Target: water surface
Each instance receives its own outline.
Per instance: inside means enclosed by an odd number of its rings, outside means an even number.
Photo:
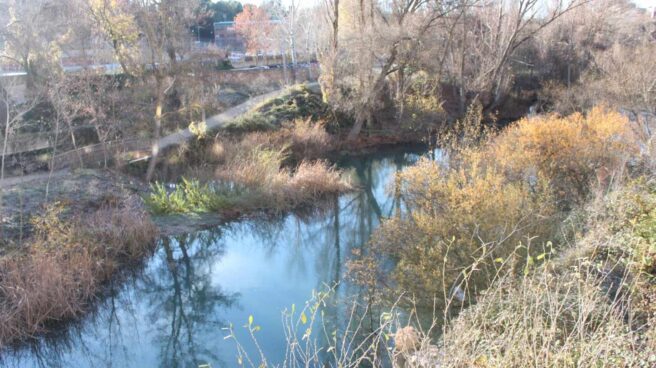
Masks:
[[[362,190],[328,200],[312,215],[291,214],[275,219],[241,221],[194,233],[162,239],[155,254],[138,274],[114,285],[111,294],[98,305],[97,310],[61,331],[57,336],[41,339],[29,347],[3,353],[2,364],[9,367],[197,367],[206,363],[213,367],[237,367],[235,343],[225,339],[225,327],[232,323],[239,338],[252,354],[256,353],[243,327],[251,314],[261,328],[257,335],[262,350],[270,362],[280,362],[284,356],[286,344],[282,326],[282,311],[294,304],[301,307],[314,291],[338,284],[335,294],[339,297],[357,294],[356,287],[344,279],[345,265],[355,249],[365,247],[372,231],[379,225],[382,218],[391,216],[399,205],[389,190],[395,172],[419,158],[415,152],[395,151],[354,159],[343,160],[339,164]],[[336,324],[346,317],[346,311],[332,310]]]

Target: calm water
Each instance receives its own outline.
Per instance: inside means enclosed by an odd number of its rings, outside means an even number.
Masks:
[[[340,165],[363,190],[328,201],[319,213],[308,216],[290,215],[274,220],[257,220],[238,222],[191,234],[163,239],[156,252],[141,272],[116,286],[111,296],[101,302],[97,310],[57,336],[42,340],[30,347],[3,354],[0,365],[10,367],[195,367],[209,363],[213,368],[237,366],[235,342],[223,339],[227,333],[223,328],[233,323],[238,336],[248,350],[255,353],[243,327],[251,314],[262,329],[257,334],[260,345],[270,362],[280,362],[284,356],[286,344],[282,327],[282,311],[294,304],[301,307],[314,291],[339,282],[335,297],[343,297],[357,293],[356,287],[343,280],[346,262],[354,249],[363,247],[382,218],[391,216],[398,205],[389,191],[394,172],[416,161],[417,154],[409,152],[389,152],[384,154],[343,161]],[[332,311],[333,324],[343,324],[347,312],[335,307]]]

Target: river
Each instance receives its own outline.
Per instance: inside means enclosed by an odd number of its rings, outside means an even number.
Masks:
[[[161,239],[155,253],[140,270],[116,283],[93,311],[75,323],[68,324],[54,335],[40,338],[32,344],[3,352],[0,362],[5,367],[197,367],[205,365],[212,368],[237,366],[235,341],[224,339],[228,332],[224,329],[232,323],[237,336],[250,354],[257,354],[257,350],[249,341],[245,325],[252,315],[254,323],[262,327],[256,334],[262,351],[272,363],[280,362],[284,357],[286,343],[282,322],[282,311],[305,303],[315,291],[337,284],[335,294],[337,298],[357,295],[357,287],[344,279],[345,265],[355,249],[366,247],[368,238],[383,218],[392,216],[398,205],[390,189],[394,173],[419,159],[417,151],[395,150],[362,157],[340,160],[338,164],[361,190],[329,200],[308,213],[287,215],[274,218],[247,220],[220,225],[212,229]],[[346,311],[332,310],[336,320]]]

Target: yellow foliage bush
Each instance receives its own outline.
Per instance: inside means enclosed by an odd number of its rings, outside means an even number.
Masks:
[[[470,275],[470,280],[482,286],[493,278],[495,260],[507,257],[519,248],[527,255],[527,243],[542,252],[546,243],[554,238],[564,211],[584,201],[595,183],[605,184],[614,173],[621,171],[629,158],[637,151],[627,119],[603,108],[595,108],[586,115],[577,114],[567,117],[550,116],[519,121],[496,136],[489,136],[477,146],[466,144],[446,164],[424,159],[399,174],[397,180],[397,192],[405,203],[406,211],[397,218],[385,222],[373,239],[374,246],[398,259],[395,277],[401,288],[429,298],[440,295],[456,281],[463,270],[458,265],[477,263],[477,275]]]
[[[488,148],[490,159],[495,161],[505,169],[510,178],[520,180],[538,173],[549,179],[561,204],[579,204],[586,199],[592,185],[603,184],[615,173],[622,168],[631,156],[637,154],[638,150],[628,119],[618,113],[609,111],[602,107],[598,107],[591,110],[587,115],[575,114],[565,117],[559,117],[555,115],[522,120],[508,128],[491,142]]]
[[[487,164],[480,151],[468,151],[461,167],[454,169],[445,168],[436,162],[424,158],[416,165],[405,170],[398,175],[397,184],[407,209],[405,216],[387,221],[373,239],[376,246],[398,257],[396,278],[402,288],[431,298],[442,293],[444,285],[437,282],[445,276],[449,280],[444,280],[449,286],[461,271],[457,265],[470,264],[476,259],[481,259],[483,270],[492,265],[492,261],[509,253],[529,234],[545,242],[551,228],[546,219],[551,219],[555,213],[552,196],[547,182],[539,179],[534,185],[521,181],[510,181],[497,166]],[[478,281],[483,282],[488,278],[482,272]]]

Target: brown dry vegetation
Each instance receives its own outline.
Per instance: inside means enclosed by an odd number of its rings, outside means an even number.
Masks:
[[[324,161],[303,161],[294,169],[283,167],[286,156],[285,149],[270,148],[263,145],[250,145],[239,148],[237,154],[218,167],[215,172],[215,177],[222,181],[236,184],[249,190],[249,202],[259,203],[258,207],[285,210],[331,194],[335,194],[352,189],[350,185],[341,176],[339,172]]]
[[[422,334],[420,349],[409,357],[408,366],[471,367],[505,367],[652,366],[656,360],[654,317],[656,246],[654,234],[656,193],[650,172],[650,140],[644,141],[634,132],[641,127],[618,114],[599,107],[585,115],[575,114],[567,117],[549,116],[519,121],[500,133],[458,151],[458,155],[439,163],[426,159],[398,174],[396,187],[407,208],[396,217],[386,221],[372,239],[374,248],[398,260],[393,276],[400,290],[410,294],[414,303],[444,310],[444,315],[436,317],[434,325],[443,325],[442,336],[437,342],[431,342],[431,333]],[[386,275],[380,274],[374,280],[384,280]],[[453,312],[462,312],[452,320]],[[461,136],[462,141],[476,142]]]
[[[353,190],[348,181],[342,178],[341,173],[326,161],[315,159],[331,147],[332,141],[322,123],[308,120],[295,120],[276,132],[256,132],[238,136],[204,138],[192,146],[186,147],[169,158],[169,162],[181,163],[195,166],[184,173],[204,182],[206,186],[186,185],[187,189],[168,193],[160,186],[156,186],[154,192],[146,199],[151,209],[158,213],[199,212],[230,209],[239,211],[260,209],[278,211],[285,211],[341,192]]]
[[[654,230],[656,194],[653,183],[647,183],[642,179],[618,186],[606,196],[600,196],[581,211],[582,222],[578,239],[561,249],[561,255],[551,255],[550,259],[518,278],[510,268],[500,266],[492,284],[480,297],[477,304],[467,309],[444,329],[444,334],[439,344],[440,353],[434,361],[445,367],[479,366],[484,367],[579,367],[583,366],[608,367],[652,367],[656,359],[656,330],[654,326],[656,315],[653,303],[656,293],[654,285],[656,254]]]
[[[615,176],[621,176],[628,160],[639,152],[628,120],[620,115],[598,107],[585,115],[576,114],[568,117],[551,116],[522,120],[477,145],[459,150],[446,162],[437,162],[426,159],[400,173],[396,181],[397,189],[407,208],[400,216],[385,222],[373,239],[375,247],[396,257],[399,261],[395,278],[402,289],[426,297],[428,302],[444,288],[441,279],[449,286],[460,279],[462,268],[457,266],[484,257],[474,266],[478,269],[468,281],[483,288],[495,272],[495,259],[506,257],[519,247],[526,254],[541,252],[548,241],[556,242],[563,236],[558,229],[570,208],[588,201],[592,188],[605,188]],[[532,250],[526,249],[529,242],[537,246]],[[477,141],[462,136],[464,141]],[[448,261],[442,260],[448,254]]]
[[[17,246],[15,250],[0,257],[0,347],[17,340],[29,338],[50,331],[49,325],[75,317],[87,310],[104,283],[114,276],[121,266],[140,260],[151,251],[157,231],[147,215],[136,204],[135,200],[115,205],[102,207],[89,216],[63,219],[63,205],[53,205],[47,208],[43,214],[32,219],[34,232],[32,236]]]

